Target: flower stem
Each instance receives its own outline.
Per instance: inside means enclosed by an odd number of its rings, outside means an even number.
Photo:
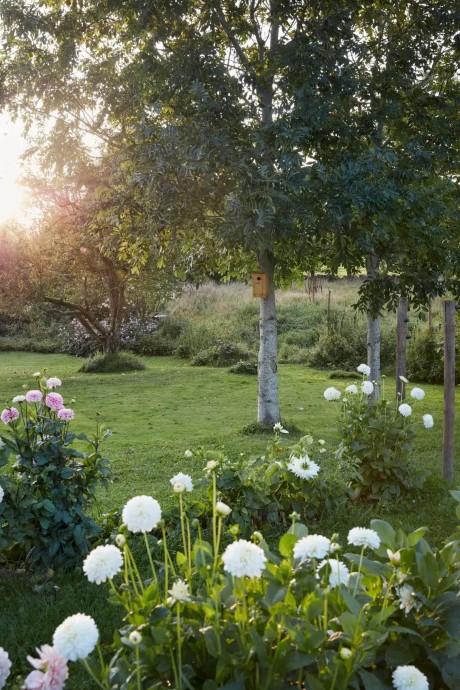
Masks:
[[[156,571],[152,557],[150,547],[148,540],[147,534],[145,531],[143,534],[150,565],[151,567],[152,575],[155,582],[157,585],[158,581]]]

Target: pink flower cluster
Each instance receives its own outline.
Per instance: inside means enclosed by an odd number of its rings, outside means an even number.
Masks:
[[[18,419],[20,415],[19,411],[16,408],[12,407],[11,408],[7,408],[2,411],[0,415],[1,420],[4,424],[8,424]]]
[[[24,690],[62,690],[68,677],[67,661],[61,657],[55,648],[49,645],[43,645],[41,648],[36,650],[39,656],[38,660],[28,655],[27,659],[36,670],[32,671],[26,678],[23,686]]]

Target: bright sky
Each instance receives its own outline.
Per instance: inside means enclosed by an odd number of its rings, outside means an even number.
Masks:
[[[26,193],[18,181],[23,174],[20,157],[27,145],[21,134],[21,125],[12,123],[6,115],[0,113],[0,224],[14,218],[21,222],[27,223],[26,198]]]

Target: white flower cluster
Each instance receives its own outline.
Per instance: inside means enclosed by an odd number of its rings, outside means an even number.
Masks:
[[[12,664],[11,660],[10,660],[7,652],[0,646],[0,689],[4,687],[7,679],[10,673],[10,669]]]
[[[181,580],[177,580],[168,591],[170,595],[170,603],[182,602],[190,600],[190,594],[188,584]]]

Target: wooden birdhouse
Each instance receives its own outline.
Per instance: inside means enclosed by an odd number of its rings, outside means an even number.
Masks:
[[[253,296],[259,298],[264,298],[268,297],[269,291],[269,277],[267,273],[259,272],[255,272],[252,274]]]

